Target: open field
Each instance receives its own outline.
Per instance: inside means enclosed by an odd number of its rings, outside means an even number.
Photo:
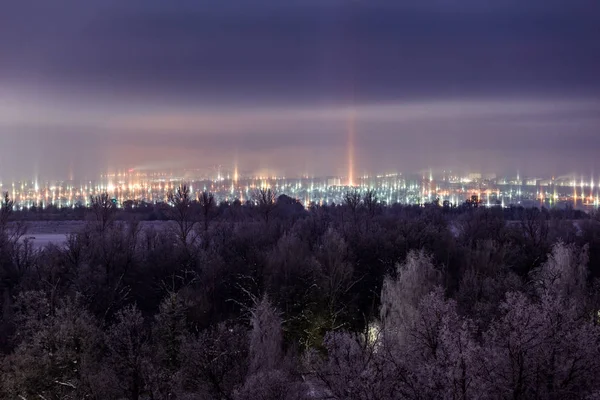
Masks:
[[[68,235],[76,232],[82,229],[86,223],[85,221],[37,221],[26,223],[27,229],[23,239],[27,239],[33,244],[34,248],[40,248],[52,243],[57,245],[61,245],[65,243]],[[151,227],[164,229],[169,223],[165,221],[144,221],[139,224],[144,229]]]

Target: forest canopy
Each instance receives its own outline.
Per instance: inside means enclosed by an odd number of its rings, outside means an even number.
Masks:
[[[116,208],[107,195],[94,198],[90,208],[80,210],[86,222],[62,244],[35,248],[27,238],[27,215],[13,212],[7,196],[0,214],[0,398],[31,399],[455,399],[579,399],[600,397],[600,384],[595,376],[600,364],[600,282],[600,215],[566,210],[482,207],[467,203],[456,208],[436,203],[423,206],[385,205],[374,194],[349,193],[344,204],[303,206],[297,200],[264,189],[247,202],[217,203],[210,193],[193,194],[183,185],[169,196],[169,204],[147,210],[165,220],[159,227],[140,224],[143,213]]]

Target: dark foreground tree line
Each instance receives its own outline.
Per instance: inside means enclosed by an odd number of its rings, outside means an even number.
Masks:
[[[593,214],[574,222],[573,216],[556,210],[516,209],[509,219],[504,208],[462,207],[458,210],[436,205],[417,207],[380,205],[375,194],[349,193],[343,205],[302,207],[296,200],[266,190],[258,191],[251,204],[218,204],[208,192],[194,199],[185,186],[170,195],[165,228],[143,227],[135,219],[120,221],[108,195],[94,197],[84,229],[69,236],[65,245],[34,249],[7,196],[0,211],[0,398],[15,399],[477,399],[600,399],[600,383],[595,375],[600,365],[600,283],[600,217]]]

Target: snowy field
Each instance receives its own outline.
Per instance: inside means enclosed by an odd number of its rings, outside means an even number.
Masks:
[[[44,247],[50,244],[54,244],[60,246],[64,245],[66,242],[67,234],[49,234],[45,233],[41,234],[29,233],[24,236],[22,240],[28,239],[32,246],[37,249]]]
[[[65,244],[69,234],[77,232],[84,227],[85,221],[37,221],[26,223],[27,229],[26,233],[21,240],[28,239],[34,248],[41,248],[51,243],[60,246]],[[143,229],[151,226],[157,229],[166,227],[167,223],[163,221],[144,221],[139,223]]]

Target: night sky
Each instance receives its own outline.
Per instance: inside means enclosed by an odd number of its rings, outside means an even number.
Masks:
[[[347,170],[347,141],[349,125],[354,121],[357,174],[401,170],[454,169],[553,175],[572,172],[600,175],[600,20],[600,2],[593,0],[387,0],[308,0],[128,1],[118,0],[53,1],[3,0],[0,15],[0,179],[94,177],[107,169],[196,167],[208,170],[219,163],[228,169],[237,161],[241,171],[298,174],[345,174]]]

